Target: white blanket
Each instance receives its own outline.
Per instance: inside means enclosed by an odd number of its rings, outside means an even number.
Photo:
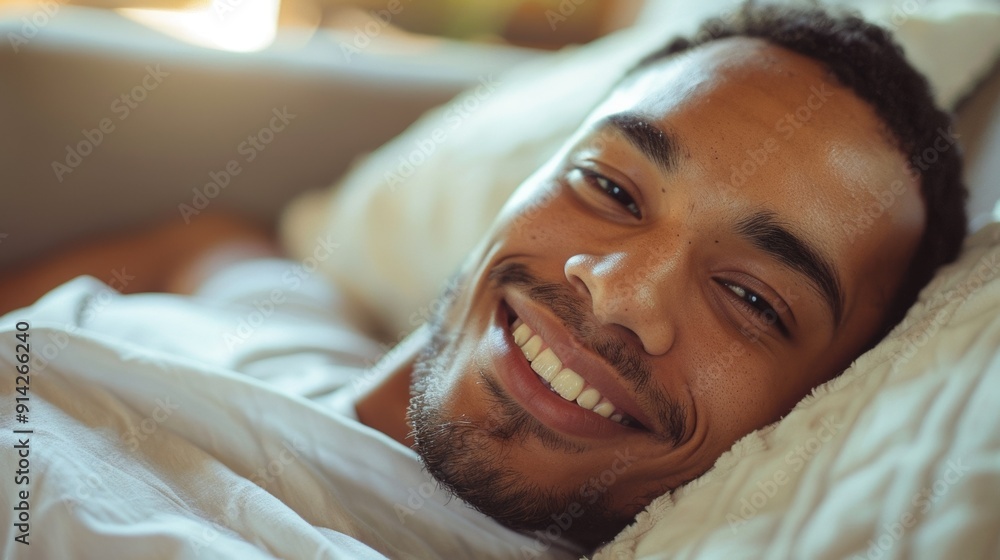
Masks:
[[[274,389],[310,377],[310,364],[360,343],[334,326],[310,319],[292,293],[239,345],[228,349],[225,342],[243,315],[254,325],[252,305],[227,315],[208,303],[163,295],[117,296],[95,279],[83,277],[62,286],[35,305],[0,318],[0,444],[2,448],[0,491],[7,499],[0,514],[0,555],[4,558],[240,558],[322,558],[358,560],[373,558],[519,558],[535,541],[505,529],[439,489],[421,469],[414,452],[385,436],[308,400]],[[15,391],[15,369],[25,351],[16,335],[28,333],[30,380],[25,396]],[[227,363],[255,373],[269,382],[215,365]],[[539,558],[571,558],[574,554],[553,549]],[[23,411],[16,410],[16,397],[26,397]],[[315,367],[334,375],[336,367]]]

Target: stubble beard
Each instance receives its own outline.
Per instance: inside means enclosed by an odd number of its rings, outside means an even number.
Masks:
[[[633,516],[612,512],[610,494],[604,489],[598,493],[585,479],[568,488],[546,488],[532,481],[532,473],[519,471],[511,466],[510,456],[524,449],[530,439],[535,438],[545,449],[564,453],[566,461],[573,461],[572,454],[583,453],[587,450],[564,439],[535,420],[505,393],[489,375],[479,370],[475,371],[487,392],[488,403],[486,419],[455,418],[449,413],[447,380],[457,356],[458,333],[449,329],[446,320],[461,288],[441,296],[448,302],[429,322],[430,339],[415,361],[408,414],[414,437],[414,448],[420,456],[426,470],[447,490],[474,508],[512,529],[536,536],[535,548],[547,550],[556,540],[566,539],[589,549],[609,539],[630,522]],[[465,287],[464,279],[457,279],[448,284],[453,287]]]

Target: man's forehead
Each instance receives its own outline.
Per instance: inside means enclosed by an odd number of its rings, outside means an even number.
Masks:
[[[820,62],[772,44],[762,39],[745,37],[731,37],[718,40],[672,55],[636,71],[624,79],[590,117],[596,120],[608,114],[629,110],[639,110],[651,116],[676,111],[686,105],[706,102],[717,96],[733,93],[742,94],[753,93],[774,98],[776,104],[796,101],[812,87],[836,81]]]

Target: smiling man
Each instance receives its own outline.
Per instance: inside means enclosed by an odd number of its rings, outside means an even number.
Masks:
[[[704,474],[740,437],[779,419],[816,386],[834,377],[896,324],[938,267],[955,258],[966,229],[960,155],[950,147],[949,117],[934,106],[926,81],[909,66],[886,32],[852,17],[832,17],[821,11],[747,7],[733,20],[708,22],[696,42],[678,39],[631,70],[551,160],[521,185],[451,283],[441,312],[377,366],[382,378],[350,405],[360,422],[417,451],[428,472],[463,501],[506,526],[531,535],[557,524],[559,536],[588,549],[610,539],[654,499]],[[243,271],[219,281],[227,266],[272,253],[265,238],[236,225],[205,219],[189,228],[147,236],[103,255],[98,271],[110,269],[128,254],[136,282],[129,289],[192,292],[203,283],[238,291],[240,281],[266,282],[268,274]],[[42,284],[64,273],[44,266],[29,281]],[[149,323],[150,308],[140,306],[130,316]],[[122,330],[125,315],[118,311],[107,322]],[[923,162],[927,149],[939,150],[933,166]],[[164,317],[182,304],[160,301]],[[149,278],[166,279],[159,288],[138,284]],[[87,269],[78,254],[75,271]],[[220,353],[217,341],[205,355]],[[137,334],[146,344],[157,337]]]
[[[897,322],[937,266],[954,258],[965,229],[958,158],[953,150],[926,172],[910,164],[948,128],[948,118],[934,108],[925,84],[882,31],[853,18],[833,19],[821,13],[746,9],[734,23],[707,25],[713,36],[699,45],[680,40],[641,63],[591,114],[562,150],[519,188],[461,272],[447,310],[430,326],[430,340],[415,361],[405,362],[356,406],[361,420],[417,448],[431,473],[469,504],[517,529],[542,530],[567,511],[574,517],[565,534],[589,547],[611,538],[654,498],[703,474],[739,438],[780,418],[814,387],[834,377]],[[611,469],[613,483],[599,477]]]

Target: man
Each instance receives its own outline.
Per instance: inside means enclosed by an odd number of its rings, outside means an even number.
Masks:
[[[957,151],[944,151],[933,166],[917,165],[921,152],[948,128],[949,118],[934,107],[925,81],[905,61],[886,33],[853,17],[833,18],[821,12],[747,7],[731,22],[709,22],[696,42],[677,40],[633,69],[555,156],[519,188],[451,285],[445,309],[384,365],[379,381],[353,404],[359,421],[418,451],[430,474],[465,502],[509,527],[531,533],[564,518],[563,536],[587,549],[609,540],[654,498],[702,475],[739,437],[779,419],[813,388],[837,375],[899,320],[936,268],[955,257],[966,228]],[[269,253],[265,240],[225,221],[214,233],[178,243],[173,234],[154,234],[139,252],[157,240],[179,252],[176,259],[140,257],[137,266],[176,269],[165,288],[192,292],[231,262]],[[611,484],[599,477],[610,469],[615,475]]]
[[[405,390],[406,368],[357,405],[361,420],[405,442],[410,429],[398,411],[408,402],[413,441],[432,473],[462,498],[513,527],[538,530],[576,502],[588,504],[567,533],[591,547],[615,535],[653,498],[703,474],[739,437],[778,419],[814,387],[836,375],[895,323],[936,266],[953,258],[965,229],[957,157],[923,174],[908,162],[947,128],[945,116],[932,109],[926,87],[881,32],[854,19],[830,20],[815,12],[791,13],[747,10],[740,21],[698,47],[681,41],[647,59],[593,112],[565,148],[518,190],[477,252],[465,264],[453,303],[432,328],[435,338],[413,365],[413,401]],[[606,490],[591,481],[627,453],[631,463]],[[881,199],[885,211],[862,233],[851,227]],[[799,107],[809,107],[809,119],[795,120]]]

